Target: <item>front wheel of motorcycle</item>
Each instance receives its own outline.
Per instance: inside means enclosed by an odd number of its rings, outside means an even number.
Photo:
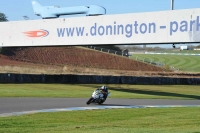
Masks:
[[[93,98],[92,97],[85,103],[88,105],[92,102]]]

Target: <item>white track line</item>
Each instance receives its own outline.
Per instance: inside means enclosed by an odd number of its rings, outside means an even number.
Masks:
[[[200,107],[200,105],[155,105],[157,106],[153,105],[143,105],[141,106],[101,106],[85,107],[74,107],[66,108],[50,109],[37,110],[31,111],[18,112],[8,113],[0,114],[0,118],[1,117],[18,116],[28,114],[42,113],[51,112],[55,112],[72,111],[76,111],[87,110],[91,110],[108,109],[114,109],[131,108],[164,108],[181,107]]]

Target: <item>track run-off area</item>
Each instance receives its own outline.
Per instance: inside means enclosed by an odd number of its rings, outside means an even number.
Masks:
[[[17,116],[21,115],[38,113],[51,112],[71,111],[90,110],[101,109],[105,109],[136,108],[160,108],[179,107],[200,107],[200,100],[176,100],[154,99],[118,99],[108,98],[104,104],[100,105],[96,104],[86,105],[87,98],[0,98],[0,117]]]

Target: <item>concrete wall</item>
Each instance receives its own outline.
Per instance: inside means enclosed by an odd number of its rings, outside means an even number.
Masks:
[[[175,84],[184,85],[200,85],[200,78],[179,78],[159,77],[144,77],[124,76],[105,76],[85,75],[44,75],[24,74],[0,74],[0,83],[60,83],[79,84],[151,84],[158,85],[162,84],[171,85]]]

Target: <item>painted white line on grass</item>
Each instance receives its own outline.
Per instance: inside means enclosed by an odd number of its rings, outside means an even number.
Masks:
[[[101,106],[85,107],[76,107],[66,108],[52,109],[48,109],[38,110],[30,111],[18,112],[8,113],[0,114],[0,117],[19,116],[28,114],[43,113],[52,112],[56,112],[73,111],[90,110],[108,109],[116,109],[133,108],[164,108],[181,107],[200,107],[200,105],[142,105],[140,106]]]

